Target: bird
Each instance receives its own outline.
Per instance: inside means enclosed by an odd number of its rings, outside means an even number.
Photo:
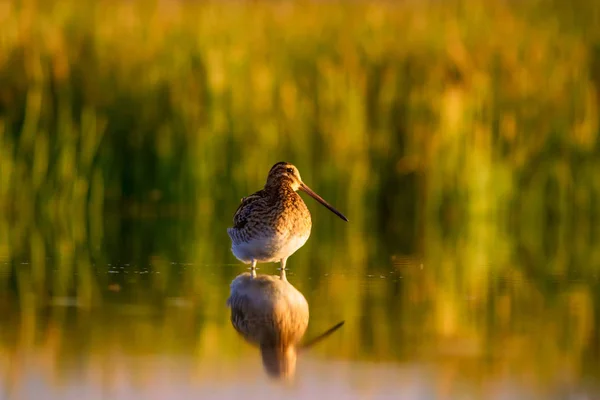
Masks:
[[[270,377],[289,381],[294,377],[298,350],[306,350],[329,336],[343,325],[344,321],[338,323],[323,333],[311,340],[300,343],[307,329],[309,321],[309,308],[306,299],[301,292],[288,282],[285,276],[285,270],[280,270],[280,276],[261,275],[253,275],[247,272],[237,276],[230,285],[230,295],[227,301],[227,305],[231,311],[230,320],[235,330],[240,334],[250,343],[259,346],[264,369]]]
[[[292,164],[282,161],[273,165],[268,174],[264,188],[242,199],[233,217],[233,227],[228,228],[227,232],[232,242],[231,250],[236,258],[246,264],[251,264],[251,270],[255,273],[257,263],[279,262],[283,271],[286,267],[287,259],[306,243],[310,235],[312,226],[311,214],[297,191],[303,191],[315,199],[343,220],[349,222],[346,217],[306,185],[302,180],[298,169]]]

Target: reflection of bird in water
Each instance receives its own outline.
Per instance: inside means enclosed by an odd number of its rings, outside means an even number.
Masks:
[[[227,304],[231,309],[231,321],[233,326],[247,341],[260,347],[263,365],[267,373],[272,377],[288,379],[292,378],[295,373],[297,350],[307,328],[309,319],[309,309],[307,301],[301,293],[285,279],[285,271],[281,270],[281,277],[265,275],[254,276],[247,272],[236,277],[231,284],[231,291]],[[344,324],[342,322],[299,348],[305,348],[310,347],[328,336]]]
[[[285,269],[286,259],[303,246],[310,236],[312,224],[310,213],[303,200],[295,191],[302,190],[318,201],[345,221],[349,220],[302,182],[298,169],[290,163],[280,162],[274,165],[269,172],[266,184],[263,189],[243,199],[234,216],[234,226],[227,230],[232,242],[232,253],[241,261],[245,263],[251,263],[253,272],[257,262],[281,262],[281,268]]]

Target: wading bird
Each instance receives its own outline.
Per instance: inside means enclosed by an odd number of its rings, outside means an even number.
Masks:
[[[348,219],[303,183],[298,170],[294,165],[286,162],[278,162],[270,169],[264,189],[242,199],[241,203],[234,215],[233,221],[234,226],[226,230],[232,242],[232,251],[236,258],[247,264],[252,264],[251,268],[254,274],[257,263],[280,262],[282,271],[286,266],[287,258],[303,246],[310,236],[312,224],[310,212],[302,199],[296,192],[300,190],[308,194],[345,221]]]

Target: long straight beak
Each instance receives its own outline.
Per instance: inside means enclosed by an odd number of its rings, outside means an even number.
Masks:
[[[303,191],[312,197],[326,207],[335,214],[343,220],[347,222],[348,222],[348,220],[342,213],[337,210],[311,189],[305,184],[301,182],[299,189]]]

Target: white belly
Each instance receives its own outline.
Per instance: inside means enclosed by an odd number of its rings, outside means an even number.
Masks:
[[[251,263],[253,259],[260,263],[273,262],[278,262],[282,259],[289,257],[305,244],[310,235],[310,231],[303,235],[293,235],[286,237],[277,236],[262,238],[252,239],[247,242],[232,243],[232,251],[236,258],[245,263]]]

